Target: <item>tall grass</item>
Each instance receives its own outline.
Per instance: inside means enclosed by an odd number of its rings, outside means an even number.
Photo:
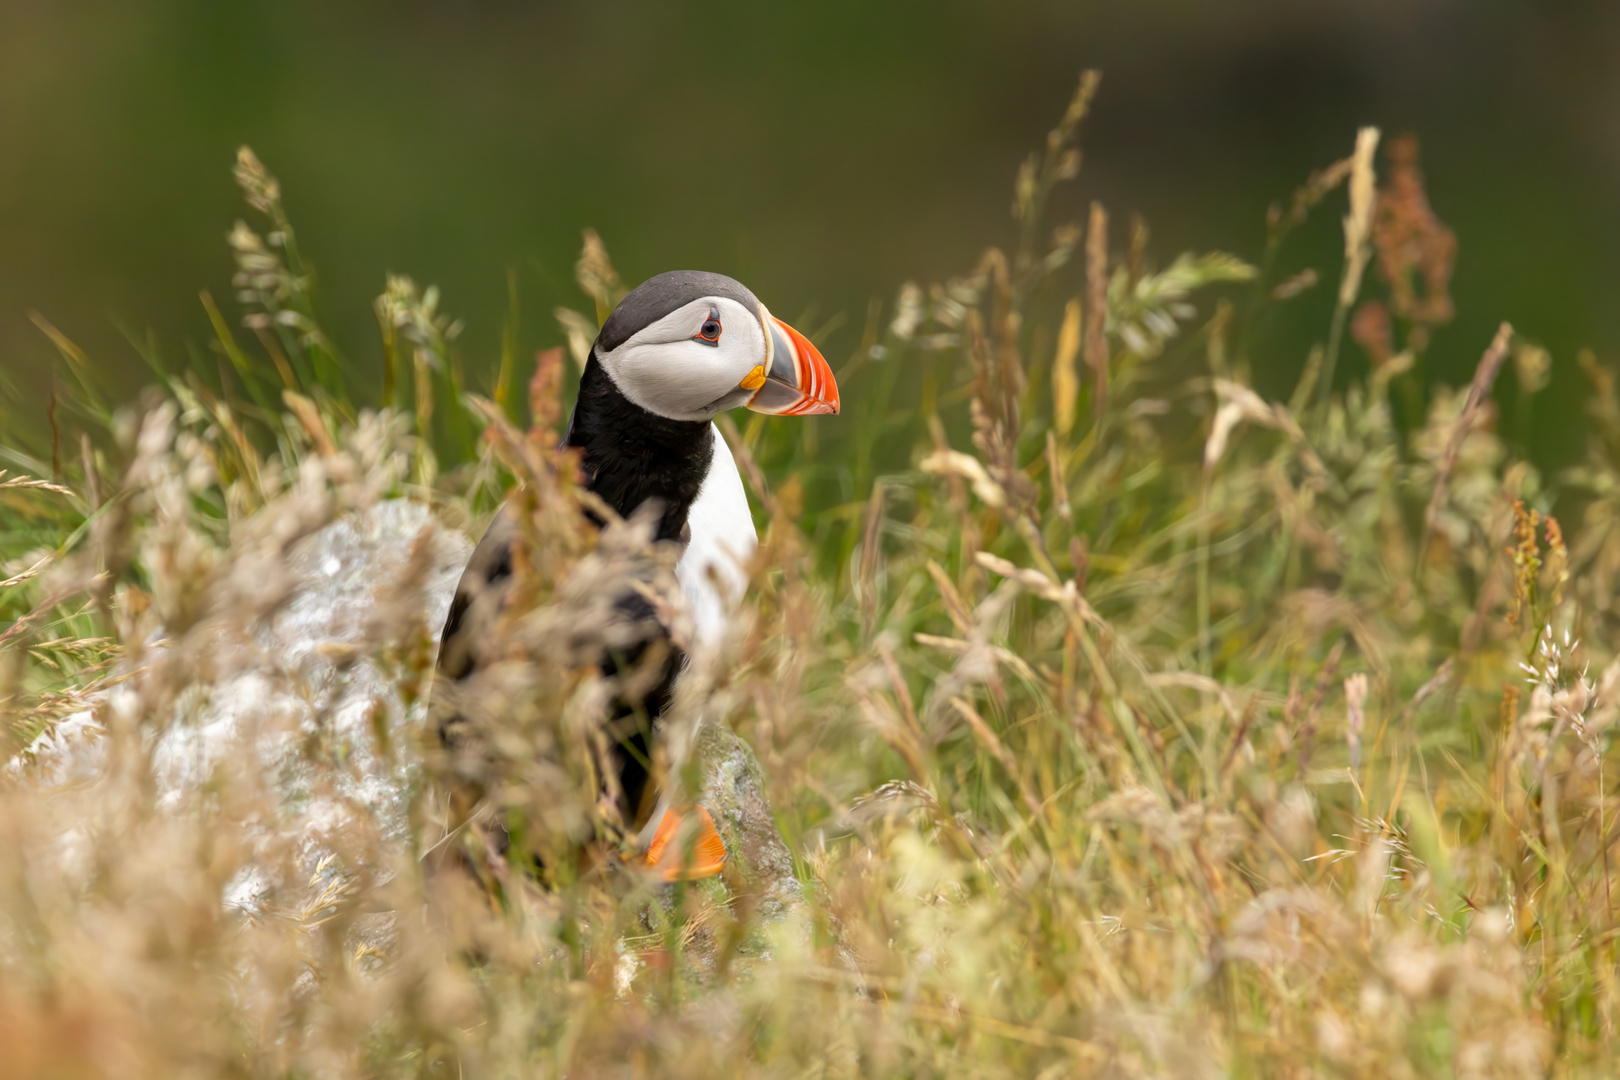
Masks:
[[[1449,318],[1450,247],[1407,146],[1377,176],[1376,131],[1272,213],[1259,267],[1219,253],[1153,263],[1143,226],[1123,229],[1097,204],[1073,227],[1044,220],[1079,168],[1077,138],[1096,80],[1090,77],[1016,184],[1017,240],[947,283],[904,286],[840,371],[847,414],[795,425],[751,416],[727,430],[766,526],[752,591],[722,657],[692,680],[676,721],[739,733],[755,751],[800,891],[784,916],[746,873],[667,890],[623,869],[597,776],[600,677],[567,661],[569,643],[594,633],[592,588],[631,574],[658,596],[670,553],[647,550],[630,522],[597,539],[580,527],[570,463],[552,448],[563,405],[563,353],[541,357],[526,431],[511,421],[515,359],[503,357],[497,401],[470,394],[434,291],[394,278],[377,304],[389,392],[376,410],[344,396],[346,358],[324,337],[274,178],[245,151],[237,175],[268,228],[234,230],[242,318],[206,300],[224,363],[167,372],[141,409],[107,413],[84,394],[64,400],[56,463],[13,447],[0,489],[6,555],[1,695],[16,765],[0,789],[0,1072],[15,1076],[954,1075],[1612,1075],[1620,1010],[1611,855],[1617,834],[1611,731],[1620,710],[1612,583],[1620,566],[1620,408],[1611,373],[1588,357],[1593,444],[1586,464],[1551,486],[1498,436],[1494,381],[1511,365],[1524,401],[1544,382],[1547,355],[1502,327],[1466,390],[1426,389],[1418,375],[1432,330]],[[511,662],[476,754],[444,755],[415,722],[432,666],[424,554],[379,587],[380,616],[329,658],[332,686],[369,669],[395,688],[406,711],[377,721],[369,749],[337,739],[321,710],[293,723],[311,791],[339,790],[363,750],[413,779],[410,835],[394,838],[341,798],[315,866],[255,745],[231,745],[198,783],[178,789],[159,776],[158,750],[228,678],[290,679],[274,658],[236,647],[274,621],[295,586],[298,545],[324,525],[397,497],[428,503],[445,529],[475,532],[514,479],[524,480],[520,577],[537,615],[508,625]],[[1247,375],[1266,354],[1266,314],[1322,281],[1337,282],[1333,317],[1287,402],[1259,397]],[[586,338],[622,288],[593,236],[577,270],[593,312],[561,315],[566,335]],[[1297,229],[1332,227],[1346,186],[1345,265],[1280,274]],[[96,765],[66,777],[36,755],[39,736],[89,709]],[[451,790],[504,817],[514,846],[504,855],[446,816]],[[228,902],[245,868],[259,875],[252,905]]]

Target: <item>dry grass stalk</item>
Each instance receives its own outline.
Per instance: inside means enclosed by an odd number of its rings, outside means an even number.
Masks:
[[[1110,274],[1104,227],[1091,229],[1081,302],[1059,276],[1077,237],[1030,226],[1052,185],[1072,174],[1085,86],[1053,142],[1019,183],[1021,247],[945,284],[912,288],[845,400],[860,400],[900,365],[934,387],[929,414],[876,404],[852,459],[880,463],[879,432],[911,455],[828,497],[796,431],[721,426],[768,519],[749,594],[717,663],[695,669],[672,718],[671,743],[744,733],[759,753],[726,757],[777,844],[698,884],[648,881],[604,788],[606,675],[584,659],[637,641],[602,598],[630,589],[679,622],[666,551],[649,549],[638,521],[585,529],[571,459],[556,450],[566,364],[559,349],[541,355],[525,428],[499,403],[456,389],[452,327],[430,290],[396,279],[377,306],[383,331],[424,380],[395,410],[359,410],[316,377],[330,358],[286,237],[235,235],[243,302],[268,336],[232,391],[190,373],[114,423],[57,486],[1,485],[0,708],[16,759],[0,780],[0,1074],[385,1077],[911,1075],[1606,1075],[1620,1050],[1611,881],[1620,671],[1609,579],[1620,562],[1620,435],[1602,430],[1577,480],[1590,499],[1577,527],[1529,529],[1509,556],[1515,499],[1543,514],[1545,491],[1478,417],[1511,341],[1504,326],[1462,403],[1404,434],[1390,421],[1384,380],[1351,387],[1309,437],[1292,407],[1244,385],[1231,343],[1206,343],[1216,373],[1171,341],[1188,324],[1239,339],[1244,315],[1194,324],[1203,286],[1253,276],[1231,257],[1185,257],[1156,272],[1143,239]],[[517,606],[491,625],[489,674],[459,691],[482,719],[445,747],[426,719],[438,560],[515,485]],[[1270,224],[1279,244],[1339,182],[1365,210],[1366,147],[1314,178]],[[1070,384],[1027,377],[1038,339],[1094,373],[1096,420],[1061,423]],[[611,303],[618,282],[598,240],[578,268],[590,303]],[[251,205],[277,221],[280,187],[250,154],[240,177]],[[1620,416],[1608,374],[1591,362],[1599,418]],[[1411,570],[1442,525],[1449,545],[1413,588]],[[382,544],[384,522],[438,526]]]

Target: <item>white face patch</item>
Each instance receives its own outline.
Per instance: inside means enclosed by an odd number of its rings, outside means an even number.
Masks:
[[[695,300],[641,330],[609,352],[597,352],[597,358],[621,393],[636,405],[669,419],[695,421],[708,420],[722,410],[746,404],[753,392],[740,386],[755,368],[767,364],[767,343],[760,319],[744,305],[730,298],[716,297]],[[706,323],[718,320],[720,333],[713,343],[703,339]]]

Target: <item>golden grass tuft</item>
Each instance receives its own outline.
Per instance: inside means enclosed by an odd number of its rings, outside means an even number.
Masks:
[[[1615,776],[1607,765],[1620,705],[1613,581],[1620,564],[1620,412],[1609,373],[1591,359],[1594,436],[1588,462],[1551,486],[1501,438],[1494,377],[1519,342],[1504,326],[1468,392],[1425,391],[1414,364],[1449,311],[1450,235],[1432,212],[1405,142],[1393,186],[1375,187],[1372,133],[1272,215],[1261,267],[1217,254],[1150,264],[1141,227],[1120,253],[1098,206],[1083,229],[1039,224],[1078,169],[1077,130],[1096,85],[1091,78],[1017,184],[1018,246],[936,286],[906,285],[839,373],[850,412],[838,421],[725,425],[766,523],[752,591],[723,658],[681,715],[732,728],[754,747],[806,901],[798,913],[767,918],[747,879],[673,892],[622,872],[595,770],[600,679],[563,662],[598,626],[582,582],[637,576],[659,598],[669,553],[648,552],[629,522],[599,542],[578,527],[578,493],[554,439],[563,354],[549,351],[533,384],[535,428],[467,392],[437,293],[396,277],[378,303],[391,395],[376,411],[351,405],[270,172],[244,152],[240,180],[269,229],[233,231],[251,356],[209,302],[225,373],[171,372],[139,411],[73,414],[96,438],[44,484],[52,466],[13,447],[0,486],[0,699],[13,767],[0,780],[0,1076],[1606,1076],[1616,1071]],[[430,541],[406,551],[351,634],[294,670],[263,646],[302,587],[301,543],[399,498],[429,505],[444,534],[476,533],[515,476],[525,480],[522,578],[539,614],[513,629],[505,701],[474,758],[441,752],[421,721],[432,661]],[[1266,347],[1261,316],[1337,270],[1283,266],[1288,240],[1349,179],[1354,186],[1333,317],[1288,402],[1266,400],[1248,381]],[[184,782],[164,771],[169,753],[241,679],[303,704],[253,730],[284,748],[273,770],[253,738],[228,741]],[[514,838],[506,855],[450,831],[444,792],[460,783]],[[578,270],[597,319],[622,286],[593,233]],[[1350,311],[1376,301],[1351,334],[1372,361],[1365,378],[1328,384]],[[364,677],[389,706],[356,728],[332,704]],[[405,824],[395,831],[349,785],[384,776]],[[456,844],[482,876],[436,870]]]

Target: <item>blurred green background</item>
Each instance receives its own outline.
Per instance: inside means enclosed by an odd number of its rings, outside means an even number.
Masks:
[[[1099,197],[1122,224],[1133,211],[1147,218],[1159,262],[1188,247],[1259,256],[1267,204],[1349,149],[1359,123],[1420,134],[1433,206],[1460,237],[1456,322],[1439,333],[1427,361],[1432,378],[1463,382],[1501,318],[1554,352],[1553,386],[1537,400],[1532,445],[1545,466],[1579,453],[1582,386],[1575,351],[1620,352],[1620,313],[1612,299],[1620,230],[1620,4],[1456,0],[978,3],[935,0],[547,4],[464,0],[83,0],[0,0],[0,372],[11,385],[7,436],[24,439],[41,423],[54,350],[27,319],[36,308],[87,349],[114,396],[129,397],[151,376],[119,329],[153,334],[170,358],[207,348],[199,288],[228,299],[231,262],[222,237],[242,211],[230,173],[235,147],[249,142],[280,178],[305,251],[318,269],[323,321],[375,391],[381,355],[370,305],[389,270],[441,285],[444,306],[467,321],[460,351],[474,386],[488,386],[498,359],[510,270],[520,285],[523,355],[562,340],[548,312],[559,302],[584,306],[570,278],[582,227],[598,228],[628,283],[665,269],[697,266],[739,276],[777,313],[815,331],[836,369],[855,346],[871,299],[890,299],[902,279],[936,279],[968,269],[986,245],[1009,241],[1011,179],[1061,111],[1083,66],[1105,71],[1080,183],[1054,209],[1060,219]],[[1312,339],[1325,332],[1331,286],[1309,297],[1255,372],[1263,390],[1285,394]],[[1292,255],[1336,281],[1341,250],[1338,195]],[[1347,347],[1341,378],[1366,363]]]

